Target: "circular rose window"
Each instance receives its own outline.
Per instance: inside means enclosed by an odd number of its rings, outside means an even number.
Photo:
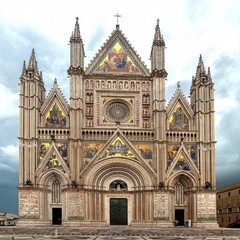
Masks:
[[[125,120],[129,117],[130,113],[130,111],[129,107],[125,104],[121,102],[116,102],[109,104],[106,108],[106,113],[107,117],[114,121],[119,122],[121,122]]]

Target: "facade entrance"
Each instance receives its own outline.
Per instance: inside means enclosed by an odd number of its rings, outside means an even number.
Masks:
[[[62,209],[60,208],[52,208],[52,224],[55,225],[61,225],[62,221]]]
[[[128,225],[128,209],[127,204],[128,206],[128,200],[125,198],[111,198],[110,201],[110,225]]]
[[[175,212],[175,220],[179,221],[178,222],[179,227],[180,226],[184,226],[184,209],[176,209]]]

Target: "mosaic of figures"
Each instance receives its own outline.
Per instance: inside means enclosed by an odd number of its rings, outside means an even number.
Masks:
[[[141,73],[136,65],[133,61],[129,54],[125,49],[122,44],[118,41],[116,41],[114,45],[110,49],[107,54],[97,67],[94,72],[97,73],[104,73],[119,74],[117,73],[124,74],[124,73],[131,74],[141,74]]]
[[[84,147],[84,166],[86,166],[100,149],[103,145],[104,144],[98,144],[94,143],[92,144],[85,144]]]
[[[168,166],[170,166],[180,147],[180,145],[168,145],[167,148],[167,156]],[[197,155],[197,146],[195,145],[184,145],[191,159],[198,168]]]
[[[152,145],[148,145],[147,144],[143,145],[135,145],[135,147],[139,152],[143,159],[152,167],[152,162],[153,154]]]
[[[66,127],[66,114],[61,107],[59,103],[55,101],[52,105],[48,112],[46,113],[45,118],[45,127]]]
[[[108,157],[111,156],[117,156],[115,157],[122,156],[127,156],[125,157],[135,158],[135,156],[126,144],[124,143],[120,137],[117,137],[112,143],[104,152],[102,156],[102,158]]]
[[[46,171],[47,170],[51,168],[58,168],[62,170],[63,170],[63,168],[60,160],[58,159],[57,154],[55,151],[53,151],[50,158],[49,159],[49,160],[44,170]]]
[[[181,154],[178,161],[175,165],[174,170],[182,170],[189,171],[190,169],[186,161],[186,159],[184,155],[182,154]]]
[[[189,130],[189,121],[185,113],[184,112],[180,103],[178,103],[175,108],[169,119],[169,129],[171,130],[175,130],[180,131]]]
[[[52,144],[48,142],[44,142],[39,145],[38,154],[38,162],[40,163],[47,153],[51,145]],[[68,144],[66,143],[55,143],[55,145],[57,148],[57,149],[63,160],[68,161]],[[54,161],[54,158],[53,159]]]

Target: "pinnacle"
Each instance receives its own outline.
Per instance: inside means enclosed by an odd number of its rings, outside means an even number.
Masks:
[[[26,73],[26,63],[24,59],[22,71],[22,75],[25,75]]]
[[[159,21],[159,17],[157,20],[157,24],[155,28],[155,32],[153,44],[154,45],[166,44],[164,42],[163,36],[161,34],[159,23],[160,19]]]
[[[80,30],[78,21],[79,19],[80,18],[76,17],[76,21],[73,35],[74,38],[80,38]]]
[[[34,71],[38,72],[37,62],[34,49],[32,49],[32,51],[31,55],[27,69],[30,70],[36,70]]]

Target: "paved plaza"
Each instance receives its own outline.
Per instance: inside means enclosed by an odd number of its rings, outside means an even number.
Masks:
[[[104,227],[100,228],[92,227],[78,227],[80,228],[65,227],[0,227],[0,240],[29,240],[33,239],[40,240],[40,239],[45,240],[57,239],[62,240],[131,240],[160,240],[164,239],[169,240],[191,239],[198,240],[202,239],[211,240],[240,240],[240,229],[219,229],[189,228],[180,227],[172,228],[149,228],[125,227],[120,226],[116,227]]]

